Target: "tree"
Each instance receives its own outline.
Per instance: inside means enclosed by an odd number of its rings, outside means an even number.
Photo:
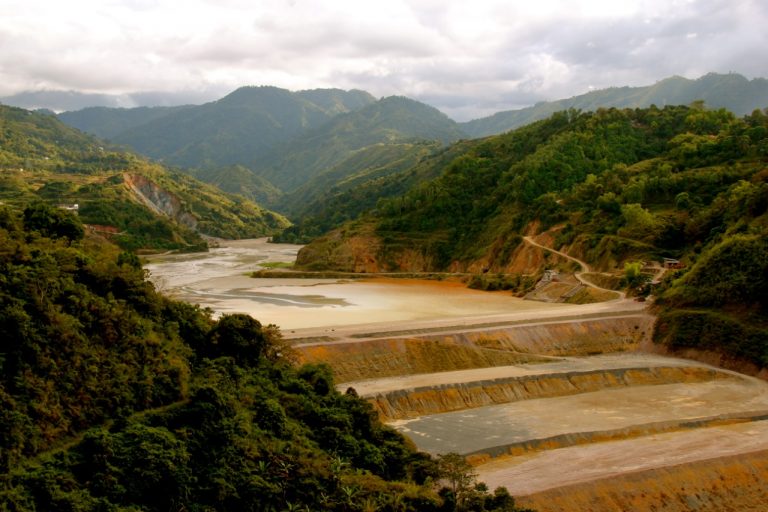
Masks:
[[[219,357],[233,357],[239,365],[250,366],[258,362],[264,353],[267,341],[260,322],[247,314],[232,314],[222,316],[209,332],[205,344],[201,351],[201,355],[213,359]]]
[[[641,285],[646,281],[645,277],[642,273],[642,262],[626,262],[624,266],[624,279],[628,287],[634,288]]]
[[[473,467],[468,463],[464,457],[459,454],[451,451],[450,453],[438,455],[438,473],[441,479],[445,481],[455,500],[455,506],[454,510],[461,510],[464,499],[473,488],[477,475]]]
[[[84,235],[84,230],[82,225],[74,215],[66,211],[54,207],[42,202],[37,202],[28,206],[23,213],[23,220],[25,229],[39,232],[41,235],[52,238],[66,238],[71,241],[81,240]]]

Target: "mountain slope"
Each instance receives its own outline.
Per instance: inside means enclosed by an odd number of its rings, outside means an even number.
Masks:
[[[400,196],[419,183],[439,176],[445,166],[468,146],[472,145],[470,140],[444,147],[438,142],[407,143],[372,146],[353,155],[350,161],[370,151],[387,156],[387,160],[368,167],[354,166],[358,173],[344,172],[348,160],[337,166],[347,177],[334,181],[336,167],[328,173],[331,179],[327,180],[324,172],[292,193],[285,196],[283,201],[292,213],[294,224],[273,238],[278,241],[294,243],[308,243],[315,238],[376,207],[380,200]]]
[[[58,114],[58,118],[66,124],[75,128],[103,139],[111,139],[127,131],[160,119],[170,114],[192,107],[190,106],[179,106],[175,107],[140,107],[127,109],[123,108],[91,107],[76,111],[65,112]]]
[[[184,174],[172,172],[127,153],[116,152],[104,147],[101,142],[65,125],[54,117],[11,107],[0,107],[0,200],[21,208],[30,202],[41,200],[54,204],[77,204],[80,216],[84,222],[95,225],[127,248],[205,249],[201,234],[231,238],[267,236],[289,225],[284,218],[240,197],[227,195]]]
[[[257,172],[278,187],[287,192],[294,191],[315,176],[336,166],[362,149],[379,144],[395,144],[425,140],[435,140],[447,143],[460,139],[464,135],[453,121],[433,107],[402,97],[389,97],[367,106],[357,111],[338,116],[323,127],[310,131],[278,148],[265,158]]]
[[[678,76],[665,79],[651,86],[641,87],[617,87],[595,91],[567,99],[540,103],[524,109],[500,112],[488,117],[459,124],[463,131],[474,137],[480,137],[501,133],[545,118],[556,112],[572,108],[591,111],[601,108],[644,108],[654,105],[661,107],[668,105],[687,105],[697,100],[702,100],[711,108],[725,108],[739,115],[746,115],[756,109],[768,107],[768,80],[761,78],[750,80],[738,74],[730,74],[724,75],[711,73],[692,81]]]
[[[450,161],[438,178],[420,183],[401,196],[378,202],[376,210],[318,239],[299,251],[298,266],[353,271],[457,271],[477,273],[541,274],[545,268],[569,265],[532,257],[521,236],[539,234],[547,244],[632,284],[644,262],[658,262],[664,257],[679,259],[684,268],[671,273],[656,291],[662,311],[655,339],[675,350],[711,351],[722,356],[721,364],[748,363],[758,370],[768,367],[768,304],[765,299],[766,275],[765,243],[768,233],[768,112],[756,112],[739,120],[727,111],[678,106],[661,109],[605,109],[592,113],[563,112],[510,133],[468,143],[465,150]]]
[[[67,113],[61,117],[74,126],[90,126],[103,130],[105,126],[126,126],[125,130],[116,133],[110,129],[112,141],[132,147],[140,153],[176,166],[189,167],[213,167],[240,164],[251,168],[277,144],[284,142],[305,130],[320,126],[339,113],[356,109],[373,101],[371,96],[361,91],[321,90],[300,92],[296,93],[274,87],[242,87],[219,100],[201,105],[166,109],[102,109],[97,112],[101,118],[100,124],[88,123],[95,113],[89,110]],[[137,122],[143,116],[144,122]]]
[[[20,512],[47,511],[233,511],[316,510],[344,512],[377,510],[439,512],[455,508],[450,488],[438,489],[441,477],[454,475],[392,428],[382,425],[371,405],[353,391],[339,393],[327,365],[296,365],[296,355],[275,326],[265,326],[247,314],[224,315],[214,321],[209,310],[163,297],[150,285],[137,257],[85,232],[75,215],[47,205],[35,205],[20,211],[0,205],[0,429],[0,509]],[[462,492],[475,511],[519,511],[504,487],[492,492],[479,485]]]
[[[240,165],[222,167],[193,169],[187,170],[191,175],[200,180],[216,187],[227,193],[240,195],[246,198],[269,208],[274,208],[279,202],[282,196],[282,192],[264,178],[258,175],[250,169]]]

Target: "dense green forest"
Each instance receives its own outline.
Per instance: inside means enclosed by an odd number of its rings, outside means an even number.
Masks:
[[[111,138],[163,163],[180,166],[188,173],[229,193],[236,193],[265,206],[276,209],[293,219],[307,219],[307,234],[324,229],[333,216],[325,204],[336,200],[338,195],[413,165],[433,149],[466,136],[454,121],[428,105],[404,97],[387,97],[378,101],[363,91],[319,90],[292,92],[272,87],[244,87],[217,101],[198,106],[146,109],[88,109],[59,115],[65,122],[96,135]],[[343,219],[337,219],[331,227],[337,227]],[[320,221],[313,218],[318,215],[327,218]],[[353,208],[352,217],[361,210]]]
[[[662,313],[657,338],[675,347],[696,345],[700,348],[723,350],[763,366],[768,362],[765,296],[766,263],[765,240],[768,233],[768,114],[759,110],[741,119],[724,110],[710,110],[698,102],[691,106],[639,109],[601,109],[594,112],[565,111],[504,135],[463,143],[463,150],[446,164],[439,178],[419,182],[404,194],[380,200],[374,211],[308,245],[299,255],[298,264],[311,268],[343,268],[351,262],[349,241],[362,236],[381,270],[398,270],[408,254],[419,254],[428,271],[471,268],[478,261],[493,273],[505,273],[512,265],[526,231],[547,231],[553,238],[555,246],[584,259],[601,270],[616,272],[632,261],[658,262],[662,257],[679,258],[686,268],[669,274],[658,291],[660,305],[671,309]]]
[[[379,423],[371,407],[350,389],[345,395],[336,391],[330,371],[326,366],[296,366],[291,350],[274,326],[264,326],[247,315],[225,315],[214,321],[209,311],[162,297],[147,280],[136,256],[86,232],[76,216],[38,201],[20,210],[0,206],[0,440],[0,509],[13,511],[54,510],[84,511],[251,510],[427,511],[470,510],[514,511],[514,499],[502,488],[490,493],[483,485],[472,485],[471,471],[450,455],[436,461],[417,451],[401,435]],[[449,487],[437,486],[438,478],[445,477]]]
[[[34,200],[43,200],[52,204],[77,204],[82,221],[112,233],[116,242],[128,249],[157,249],[204,250],[207,246],[201,234],[229,238],[269,236],[290,224],[281,215],[273,213],[242,197],[225,194],[215,187],[200,182],[183,173],[168,170],[134,155],[116,150],[97,140],[65,125],[52,116],[0,105],[0,202],[20,206]]]
[[[144,155],[161,160],[166,164],[191,168],[212,169],[240,164],[253,169],[278,145],[285,143],[307,130],[318,128],[339,114],[357,110],[375,101],[367,92],[352,90],[322,89],[294,92],[275,87],[242,87],[216,101],[183,107],[122,109],[110,108],[88,109],[60,114],[61,119],[72,126],[102,138],[107,138],[118,144],[123,144]]]

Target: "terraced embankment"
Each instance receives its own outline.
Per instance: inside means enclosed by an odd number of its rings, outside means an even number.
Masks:
[[[460,452],[476,465],[481,479],[491,487],[505,484],[521,503],[543,511],[671,510],[675,511],[756,510],[754,503],[765,503],[765,490],[756,483],[768,479],[768,466],[754,451],[768,449],[768,383],[696,362],[636,351],[649,343],[653,319],[625,300],[608,311],[589,315],[467,322],[428,326],[342,327],[315,338],[299,331],[297,345],[306,362],[326,362],[335,369],[341,388],[353,387],[359,395],[368,398],[381,418],[410,437],[419,448],[433,453]]]
[[[497,378],[493,379],[396,390],[367,396],[382,419],[389,421],[417,418],[421,416],[543,398],[560,397],[620,388],[678,383],[706,382],[731,377],[712,369],[668,366],[650,367],[609,368],[581,371],[567,371]]]
[[[342,328],[333,332],[333,336],[324,336],[322,341],[300,340],[298,347],[304,362],[326,362],[333,368],[338,381],[343,382],[403,375],[431,373],[476,368],[483,368],[550,361],[553,356],[598,354],[604,352],[623,352],[635,349],[650,336],[653,318],[643,313],[631,312],[609,316],[599,314],[591,318],[557,318],[534,321],[499,321],[483,324],[437,327],[387,332],[355,332],[347,335]]]
[[[768,422],[760,421],[648,436],[642,438],[580,446],[546,452],[511,466],[505,461],[479,466],[479,478],[491,485],[507,485],[517,499],[519,505],[531,507],[540,512],[585,511],[616,512],[637,511],[690,512],[765,511],[768,498]],[[551,485],[550,473],[557,471],[559,485]]]

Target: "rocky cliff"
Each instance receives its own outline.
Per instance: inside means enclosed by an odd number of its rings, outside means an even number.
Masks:
[[[137,174],[125,173],[123,177],[125,185],[133,194],[136,199],[156,213],[170,217],[178,223],[187,227],[193,230],[197,228],[198,221],[190,212],[186,211],[183,204],[179,198],[175,195],[161,187],[143,175]]]

